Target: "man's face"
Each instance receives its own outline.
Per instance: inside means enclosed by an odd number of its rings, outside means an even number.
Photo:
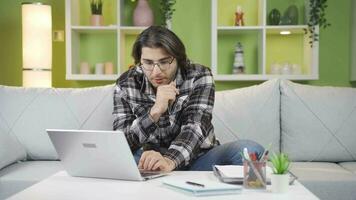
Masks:
[[[175,77],[175,76],[177,69],[177,63],[175,58],[168,54],[167,53],[164,49],[160,48],[155,48],[143,47],[142,49],[141,62],[143,70],[149,81],[152,85],[155,89],[156,88],[161,85],[166,85],[170,83]]]

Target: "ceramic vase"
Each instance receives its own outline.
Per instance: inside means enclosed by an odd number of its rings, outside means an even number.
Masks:
[[[154,21],[153,12],[149,5],[148,0],[139,0],[135,9],[134,8],[133,17],[133,22],[134,26],[152,26]]]
[[[272,174],[271,176],[271,180],[272,192],[275,193],[284,193],[288,192],[289,182],[289,174]]]
[[[104,24],[104,20],[102,15],[91,15],[90,20],[90,25],[93,26],[103,26]]]

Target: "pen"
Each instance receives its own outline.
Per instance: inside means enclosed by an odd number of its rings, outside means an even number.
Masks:
[[[199,183],[188,181],[186,181],[186,184],[193,185],[194,186],[205,187],[205,185]]]

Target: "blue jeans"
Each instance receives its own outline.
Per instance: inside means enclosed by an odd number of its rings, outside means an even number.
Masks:
[[[183,169],[178,169],[178,170],[201,171],[211,171],[214,164],[215,165],[242,165],[242,159],[241,154],[244,148],[247,148],[249,152],[255,152],[259,154],[263,153],[264,149],[261,145],[253,141],[249,140],[238,140],[238,141],[226,143],[222,145],[217,146],[211,149],[203,155],[199,157],[195,160],[190,165]],[[135,151],[134,156],[136,163],[138,163],[142,153],[142,149]]]

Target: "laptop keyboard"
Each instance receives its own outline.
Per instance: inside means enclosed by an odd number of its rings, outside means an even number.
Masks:
[[[142,177],[150,176],[154,175],[158,175],[162,173],[163,172],[157,171],[150,171],[140,170],[140,173]]]

